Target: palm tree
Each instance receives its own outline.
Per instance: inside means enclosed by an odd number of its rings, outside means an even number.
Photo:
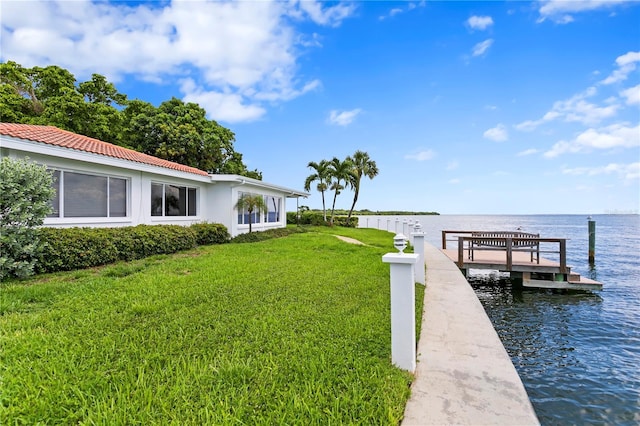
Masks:
[[[253,212],[261,213],[266,211],[267,207],[265,203],[264,198],[262,195],[246,193],[242,193],[235,206],[237,210],[241,213],[245,210],[249,213],[249,233],[253,232],[252,231],[252,226]]]
[[[325,197],[324,193],[328,188],[330,178],[329,173],[329,162],[326,160],[322,160],[318,163],[314,162],[308,162],[308,167],[316,171],[314,173],[306,178],[304,187],[305,191],[309,191],[311,186],[311,182],[318,181],[317,187],[316,187],[319,192],[321,192],[322,197],[323,217],[326,223],[326,216]]]
[[[335,203],[336,203],[337,196],[340,192],[343,189],[353,181],[352,170],[353,166],[348,156],[344,161],[340,161],[336,156],[329,163],[329,174],[332,180],[330,189],[334,190],[334,195],[331,216],[330,225],[333,226],[334,220]],[[340,184],[344,180],[345,185]]]
[[[347,225],[348,225],[353,211],[357,202],[359,194],[361,180],[363,176],[365,176],[371,179],[378,175],[379,171],[375,161],[371,160],[368,153],[358,150],[357,150],[352,157],[346,157],[352,164],[352,176],[351,186],[354,190],[354,196],[352,205],[347,218]]]

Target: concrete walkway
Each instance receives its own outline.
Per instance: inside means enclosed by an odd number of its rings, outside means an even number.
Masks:
[[[424,311],[418,347],[416,378],[411,388],[411,397],[407,404],[402,425],[540,425],[525,389],[507,353],[476,295],[462,274],[452,261],[433,245],[425,243],[425,262],[427,266]]]

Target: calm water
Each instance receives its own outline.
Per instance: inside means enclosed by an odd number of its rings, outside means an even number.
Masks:
[[[640,425],[640,215],[596,215],[596,244],[595,265],[592,269],[588,262],[588,232],[587,217],[583,215],[481,216],[443,215],[439,216],[400,216],[400,219],[419,219],[430,243],[441,247],[441,230],[515,230],[519,228],[526,232],[540,233],[544,237],[567,238],[567,262],[574,271],[604,283],[604,289],[598,293],[580,292],[565,293],[548,290],[525,290],[512,287],[507,277],[486,273],[470,280],[522,379],[541,423],[545,425],[590,424]],[[368,222],[369,227],[387,229],[387,216],[371,216]],[[360,217],[360,226],[367,227],[367,217]],[[393,220],[389,230],[395,230]]]

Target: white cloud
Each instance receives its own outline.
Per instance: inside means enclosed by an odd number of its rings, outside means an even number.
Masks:
[[[640,104],[640,84],[633,87],[629,88],[622,91],[620,93],[622,97],[626,98],[626,104],[631,105],[633,105]]]
[[[551,0],[541,1],[539,10],[540,16],[538,23],[550,19],[557,23],[565,24],[573,21],[572,14],[600,9],[610,8],[623,3],[628,3],[634,0]]]
[[[455,160],[453,160],[448,163],[446,167],[446,170],[450,171],[455,170],[459,168],[459,162]]]
[[[627,148],[640,147],[640,124],[630,128],[627,123],[618,123],[603,128],[597,129],[590,128],[580,134],[574,139],[570,141],[566,141],[562,140],[553,145],[551,149],[543,154],[548,158],[553,158],[565,153],[571,153],[588,152],[594,150],[608,150],[618,148]]]
[[[593,167],[564,168],[562,171],[563,174],[574,175],[583,175],[592,176],[614,174],[618,174],[624,181],[635,181],[640,180],[640,162],[633,162],[635,163],[625,164],[611,163],[605,166]]]
[[[401,13],[415,9],[418,7],[424,7],[426,2],[422,1],[421,2],[417,4],[412,2],[408,3],[406,7],[406,8],[395,7],[389,10],[387,14],[379,16],[378,18],[381,22],[382,21],[388,18],[391,18]]]
[[[259,104],[247,104],[245,99],[240,95],[236,93],[226,93],[215,91],[203,91],[201,87],[196,86],[193,80],[187,79],[181,84],[181,90],[184,95],[184,101],[196,103],[205,109],[209,118],[229,122],[253,121],[264,115],[265,111]]]
[[[458,184],[462,181],[460,179],[456,178],[449,180],[448,183],[453,184]]]
[[[398,14],[403,12],[403,9],[398,8],[394,8],[389,11],[389,16],[392,17]]]
[[[615,102],[615,99],[609,99],[610,104],[606,106],[598,106],[585,100],[597,94],[597,89],[594,87],[589,87],[588,89],[566,100],[561,101],[557,101],[553,104],[552,109],[543,115],[543,117],[537,120],[527,120],[516,125],[515,128],[521,131],[532,131],[542,124],[555,120],[560,119],[567,122],[578,122],[587,125],[595,125],[599,123],[604,119],[614,117],[621,106]]]
[[[539,150],[534,148],[530,148],[530,149],[525,150],[518,153],[517,152],[517,156],[527,156],[535,154],[539,152]]]
[[[414,154],[409,154],[405,155],[405,159],[407,159],[419,161],[426,161],[431,159],[435,156],[435,152],[432,150],[425,150]]]
[[[337,26],[355,11],[356,3],[340,3],[330,6],[318,1],[268,2],[169,1],[144,3],[49,0],[31,0],[27,2],[12,1],[2,3],[1,61],[13,60],[26,67],[54,64],[70,70],[80,81],[97,72],[116,82],[126,75],[157,84],[187,77],[195,87],[183,93],[191,100],[198,98],[208,101],[209,105],[219,105],[233,109],[232,113],[222,113],[219,109],[208,113],[215,119],[226,120],[230,117],[253,119],[267,111],[261,102],[284,102],[319,87],[321,82],[313,79],[301,79],[298,75],[298,46],[319,45],[316,35],[306,36],[297,32],[290,18],[311,21],[319,25]]]
[[[487,130],[483,133],[483,137],[497,142],[502,142],[508,140],[508,132],[506,128],[503,124],[499,124],[495,127]]]
[[[472,56],[479,56],[484,55],[491,46],[493,44],[494,40],[492,39],[488,39],[484,41],[479,43],[478,43],[473,47],[472,52]]]
[[[493,25],[493,20],[491,16],[472,16],[466,21],[466,25],[472,29],[477,30],[485,30],[489,27]]]
[[[329,117],[328,119],[328,123],[342,126],[346,126],[352,123],[355,119],[362,111],[360,108],[358,108],[348,111],[342,111],[334,110],[330,111]]]
[[[315,23],[322,25],[339,26],[344,19],[352,15],[356,8],[357,4],[353,2],[341,2],[335,5],[328,7],[323,7],[324,3],[316,1],[300,0],[301,1],[291,3],[299,6],[300,10],[304,11]]]
[[[616,59],[616,65],[619,67],[611,73],[608,77],[601,81],[601,84],[607,85],[623,81],[627,79],[628,75],[636,69],[636,63],[640,61],[640,51],[637,52],[631,51]]]

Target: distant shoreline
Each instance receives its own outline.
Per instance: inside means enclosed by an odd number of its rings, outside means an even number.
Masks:
[[[359,212],[354,211],[352,215],[356,215],[365,216],[369,215],[384,216],[390,215],[401,216],[413,216],[436,215],[441,215],[437,212],[422,212],[400,211],[370,211],[364,210],[366,211],[357,211]]]
[[[411,216],[434,215],[441,215],[437,212],[423,212],[401,211],[381,211],[359,210],[355,210],[352,212],[352,216],[374,216],[372,215],[380,216],[389,216],[393,215],[398,216]],[[349,214],[349,210],[341,210],[335,209],[335,215],[341,216],[345,216]],[[323,213],[322,210],[318,209],[312,209],[308,211]],[[331,212],[328,209],[327,212]]]

